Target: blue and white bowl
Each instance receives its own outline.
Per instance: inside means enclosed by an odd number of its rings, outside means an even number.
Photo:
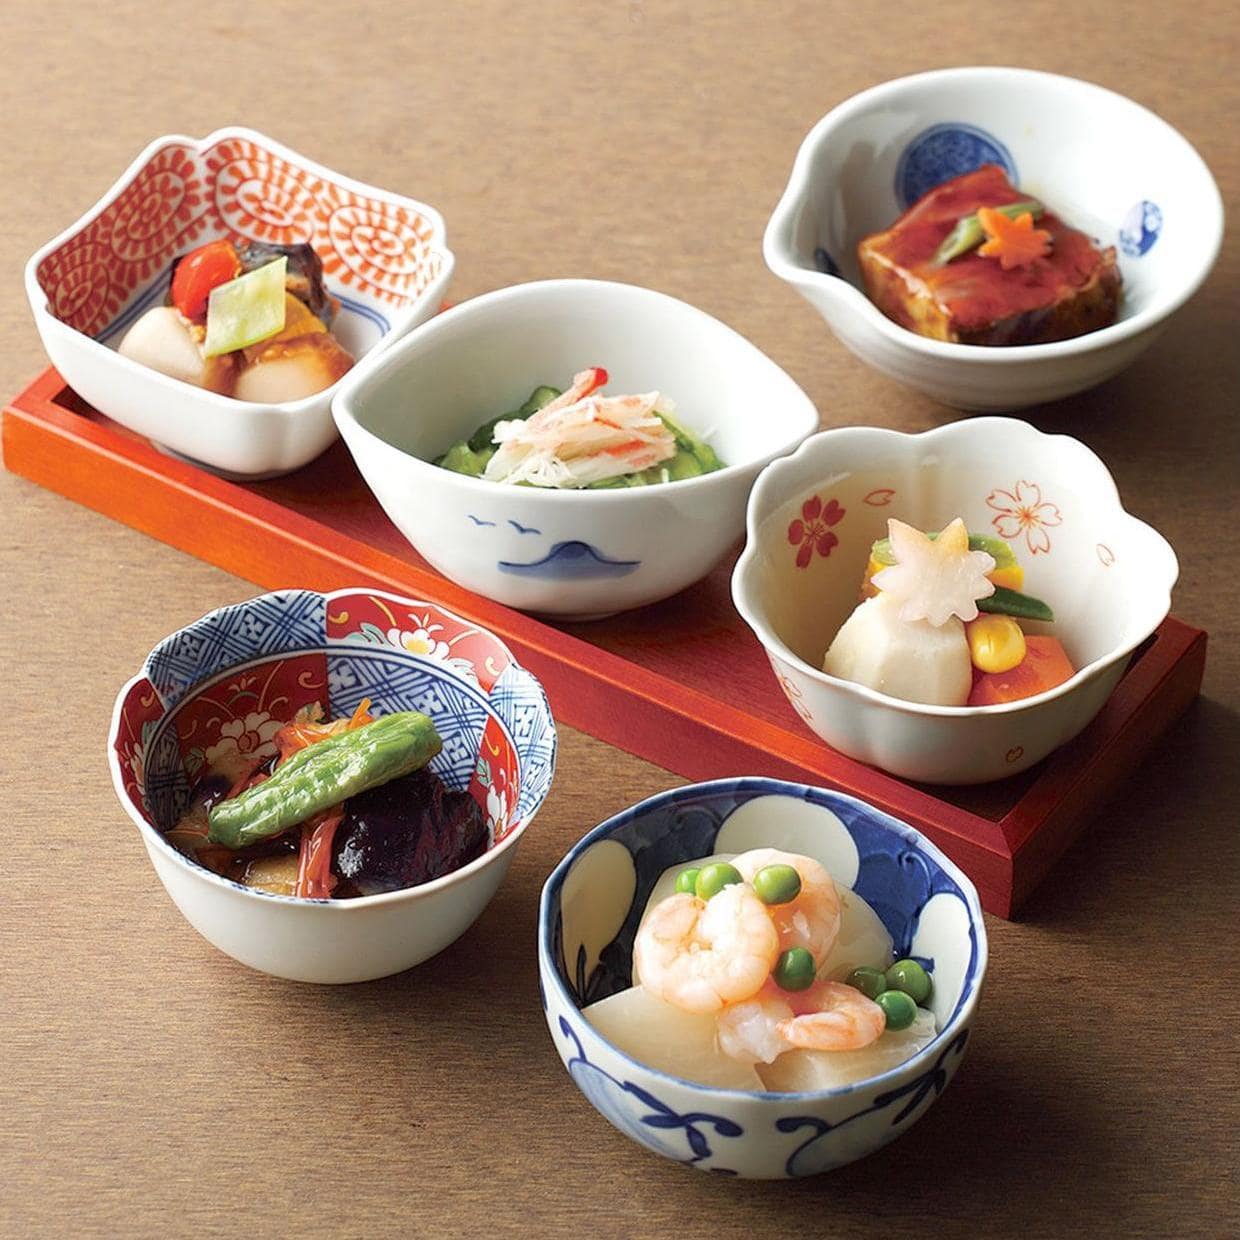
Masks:
[[[108,761],[117,795],[139,831],[157,875],[186,919],[214,946],[250,967],[292,980],[331,983],[363,981],[408,969],[448,946],[477,919],[507,872],[518,842],[548,793],[554,771],[557,735],[542,687],[493,634],[435,605],[364,588],[324,593],[287,589],[219,609],[162,640],[118,695],[109,736]],[[364,699],[375,716],[416,709],[432,717],[444,745],[429,766],[449,788],[469,790],[486,816],[489,846],[477,859],[439,878],[410,888],[352,899],[314,900],[273,895],[241,885],[200,866],[169,843],[165,836],[189,803],[193,782],[231,749],[252,757],[275,756],[274,734],[302,707],[316,702],[333,718],[351,715]]]
[[[772,779],[749,777],[691,785],[650,797],[594,828],[565,856],[544,885],[539,918],[539,965],[544,1011],[556,1049],[578,1088],[609,1123],[651,1151],[702,1170],[751,1178],[791,1178],[817,1174],[862,1158],[907,1131],[943,1091],[964,1058],[986,966],[987,944],[977,892],[961,871],[914,829],[847,795]],[[652,889],[662,871],[716,852],[737,852],[769,844],[827,860],[834,877],[866,899],[891,933],[898,955],[922,958],[934,977],[932,1005],[941,1032],[927,1047],[894,1070],[847,1087],[806,1093],[749,1092],[701,1086],[638,1063],[594,1030],[579,1009],[630,985],[633,937]]]
[[[767,463],[792,450],[818,427],[818,414],[807,396],[781,368],[735,331],[693,306],[653,290],[613,282],[573,279],[526,283],[469,299],[416,330],[384,356],[356,368],[343,382],[333,405],[336,421],[363,477],[396,527],[434,568],[462,586],[514,608],[580,620],[636,608],[668,597],[706,576],[743,533],[745,505],[752,483]],[[608,369],[610,394],[659,391],[677,401],[677,417],[711,442],[725,468],[699,477],[634,488],[563,490],[501,484],[441,469],[432,463],[452,445],[504,410],[517,407],[539,384],[566,386],[574,373],[594,364]]]
[[[1208,276],[1222,243],[1223,211],[1219,191],[1205,163],[1182,135],[1140,104],[1091,83],[1047,73],[1000,67],[941,69],[883,83],[842,102],[815,125],[800,147],[787,187],[766,228],[763,254],[771,270],[798,290],[819,311],[840,341],[870,366],[947,404],[966,409],[1010,410],[1085,390],[1118,373],[1141,353]],[[886,318],[865,294],[855,251],[863,237],[885,229],[929,188],[988,163],[1003,166],[1013,183],[1045,202],[1071,224],[1116,250],[1124,284],[1118,321],[1111,326],[1073,339],[1037,345],[994,347],[941,342],[920,336]]]

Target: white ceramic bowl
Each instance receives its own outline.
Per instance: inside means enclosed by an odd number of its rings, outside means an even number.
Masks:
[[[304,590],[277,591],[213,612],[162,641],[118,696],[108,740],[109,766],[117,795],[139,832],[156,873],[187,921],[217,948],[250,967],[288,979],[320,983],[357,982],[408,969],[448,946],[479,916],[507,872],[517,844],[546,796],[554,773],[556,734],[542,687],[495,636],[430,603],[360,589],[321,594]],[[430,766],[451,789],[467,789],[485,812],[490,843],[483,855],[441,878],[410,888],[353,899],[311,900],[273,895],[248,888],[205,869],[177,850],[163,836],[189,802],[193,782],[231,748],[252,756],[275,755],[274,733],[302,706],[316,701],[333,717],[348,716],[367,697],[376,715],[414,708],[432,716],[444,745]]]
[[[857,426],[821,432],[763,474],[749,501],[747,544],[733,575],[733,597],[738,610],[762,643],[789,701],[809,727],[836,750],[902,777],[929,783],[964,784],[990,781],[1024,770],[1076,735],[1098,712],[1124,672],[1129,656],[1165,619],[1178,570],[1175,554],[1160,534],[1124,510],[1113,480],[1100,459],[1074,438],[1042,433],[1022,421],[991,417],[960,422],[915,436]],[[1058,636],[1078,670],[1065,684],[1023,701],[990,707],[939,707],[906,702],[820,672],[825,650],[856,604],[870,545],[886,533],[889,516],[930,531],[940,529],[958,515],[971,530],[1007,538],[1025,570],[1025,590],[1051,604],[1056,624],[1023,626]]]
[[[584,1097],[619,1131],[653,1152],[704,1171],[753,1178],[796,1178],[824,1172],[867,1155],[906,1132],[942,1093],[964,1058],[987,964],[987,936],[976,891],[963,873],[917,831],[858,800],[819,788],[753,777],[689,785],[648,798],[591,830],[561,861],[543,888],[539,919],[539,970],[545,1017],[559,1057]],[[792,1094],[710,1088],[669,1075],[629,1056],[597,1031],[579,1009],[630,985],[633,938],[654,884],[663,870],[707,855],[770,845],[813,856],[841,883],[867,900],[890,932],[898,956],[924,958],[933,974],[932,1006],[940,1033],[910,1060],[883,1074],[841,1088]]]
[[[1192,295],[1209,273],[1222,242],[1223,212],[1219,192],[1206,165],[1187,141],[1156,115],[1120,95],[1083,81],[1024,69],[977,67],[934,71],[890,81],[849,98],[816,124],[800,147],[789,183],[765,230],[764,253],[769,269],[792,285],[819,311],[840,341],[872,367],[949,405],[980,410],[1015,409],[1082,391],[1118,373],[1152,342],[1170,315]],[[1125,285],[1118,322],[1074,340],[1018,347],[987,347],[940,342],[921,337],[886,318],[864,293],[855,251],[860,240],[887,227],[927,189],[986,163],[1004,165],[1014,183],[1045,202],[1067,220],[1117,251]]]
[[[344,177],[253,131],[230,126],[199,140],[173,134],[153,141],[92,208],[29,259],[24,273],[27,294],[46,352],[68,384],[99,411],[164,448],[231,476],[268,476],[301,467],[323,451],[337,437],[329,408],[337,385],[293,403],[270,404],[240,401],[169,378],[115,352],[126,330],[143,311],[164,301],[174,258],[213,239],[227,237],[286,244],[309,242],[324,261],[326,287],[342,304],[331,331],[357,359],[380,348],[437,311],[454,265],[440,214],[424,204]]]
[[[465,302],[423,326],[382,356],[346,378],[334,403],[337,424],[366,481],[395,525],[436,569],[462,586],[516,608],[576,619],[609,614],[663,599],[705,576],[741,535],[745,500],[757,472],[774,457],[790,451],[819,425],[816,409],[792,379],[759,350],[727,326],[682,301],[640,287],[588,280],[558,280],[514,286]],[[501,485],[439,469],[430,462],[489,418],[519,406],[540,383],[564,388],[575,373],[595,364],[609,370],[611,394],[660,390],[677,402],[677,417],[708,439],[728,467],[697,478],[633,489],[570,491]]]

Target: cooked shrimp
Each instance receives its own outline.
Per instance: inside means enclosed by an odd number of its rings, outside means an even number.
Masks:
[[[758,994],[749,1000],[729,1006],[716,1017],[717,1038],[720,1050],[732,1058],[745,1063],[772,1063],[780,1054],[789,1049],[789,1044],[779,1031],[781,1024],[794,1018],[794,1012],[785,995],[772,982],[768,982]]]
[[[707,902],[686,893],[674,894],[653,907],[639,929],[634,944],[633,958],[635,979],[658,998],[687,1012],[713,1014],[729,1004],[743,1002],[757,993],[768,978],[779,953],[778,936],[767,909],[746,884],[728,886]]]
[[[796,898],[787,904],[769,906],[768,911],[779,933],[781,951],[800,946],[810,951],[817,969],[822,967],[838,937],[841,921],[841,905],[834,883],[828,871],[819,863],[811,858],[774,849],[755,849],[735,857],[732,863],[747,882],[751,883],[757,872],[768,865],[783,864],[795,868],[803,886]]]
[[[805,991],[789,996],[790,1004],[796,1013],[792,1018],[778,1023],[777,1031],[792,1048],[831,1051],[856,1050],[875,1042],[886,1029],[886,1017],[881,1007],[858,990],[843,983],[826,981],[816,983]]]
[[[676,456],[676,438],[656,412],[671,405],[656,391],[642,395],[607,397],[597,392],[608,374],[596,368],[576,375],[572,387],[528,418],[501,421],[493,428],[493,441],[499,446],[484,470],[486,479],[511,483],[527,482],[546,487],[577,487],[643,470]]]

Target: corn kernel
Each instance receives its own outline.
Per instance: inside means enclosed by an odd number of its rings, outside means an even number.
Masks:
[[[1026,644],[1023,632],[1016,620],[1011,617],[1002,615],[982,614],[966,626],[968,644],[973,665],[985,673],[1002,673],[1012,670],[1022,662],[1026,655]]]
[[[997,587],[1001,587],[1020,592],[1024,585],[1024,574],[1022,566],[1018,564],[993,570],[988,576],[992,583]]]

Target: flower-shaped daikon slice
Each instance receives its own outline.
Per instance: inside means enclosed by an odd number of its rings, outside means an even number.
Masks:
[[[900,604],[900,618],[907,622],[924,619],[940,627],[953,615],[966,622],[978,616],[977,600],[993,595],[995,587],[986,577],[995,567],[995,560],[985,552],[970,550],[967,530],[961,518],[956,518],[937,535],[932,537],[895,519],[888,521],[890,544],[896,563],[874,574],[873,584]]]

